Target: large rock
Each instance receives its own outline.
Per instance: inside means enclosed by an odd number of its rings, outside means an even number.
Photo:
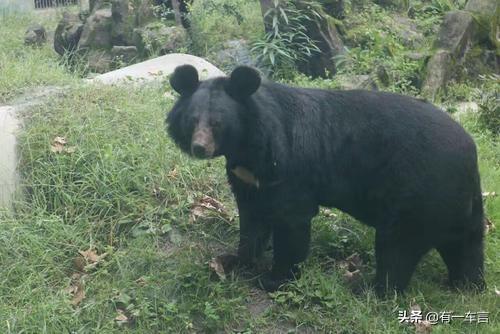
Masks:
[[[64,11],[62,20],[58,24],[54,36],[54,49],[58,54],[63,55],[67,52],[72,53],[76,50],[79,41],[83,30],[83,24],[80,19],[78,15],[69,13]]]
[[[47,34],[45,29],[42,25],[38,24],[33,24],[31,25],[30,25],[25,34],[24,42],[26,45],[35,46],[40,46],[46,42],[47,38]]]
[[[89,16],[84,26],[78,46],[79,49],[110,49],[112,45],[112,33],[111,35],[113,24],[112,13],[111,8],[103,8],[97,10]]]
[[[429,59],[426,70],[426,77],[422,87],[422,95],[431,99],[434,100],[438,92],[446,87],[446,84],[449,78],[453,59],[450,51],[444,50],[439,50]]]
[[[500,56],[500,8],[498,0],[469,0],[464,9],[473,13],[474,13],[476,19],[480,22],[479,27],[479,34],[478,38],[480,42],[490,41],[493,46],[497,49],[497,55]]]
[[[113,45],[133,45],[133,38],[134,18],[130,9],[130,4],[129,0],[113,0],[111,9],[112,13],[113,22],[111,34],[112,41]]]
[[[134,43],[138,48],[139,52],[143,55],[147,55],[156,54],[163,55],[177,52],[181,49],[186,46],[187,38],[187,34],[184,28],[180,26],[172,26],[168,27],[161,23],[155,22],[156,23],[151,23],[142,28],[138,28],[134,29]]]
[[[181,65],[188,64],[193,65],[198,71],[201,80],[222,76],[225,76],[224,72],[219,69],[204,59],[194,56],[186,54],[170,54],[152,59],[123,68],[97,76],[90,81],[107,84],[118,84],[123,83],[130,84],[131,81],[139,84],[157,80],[164,80],[166,76],[172,74],[176,67]]]
[[[249,46],[247,41],[242,39],[237,40],[231,40],[224,43],[222,50],[218,51],[215,55],[214,60],[217,65],[224,70],[228,70],[232,69],[237,65],[245,65],[254,67],[258,67],[256,60],[252,57]]]
[[[488,17],[495,15],[499,3],[498,0],[469,0],[465,6],[465,10],[478,13],[484,15]]]
[[[126,65],[133,63],[138,57],[138,51],[136,47],[134,46],[114,46],[111,50],[111,56],[112,56],[115,67],[122,67],[119,65],[128,64]]]
[[[416,22],[408,17],[396,14],[394,17],[394,32],[405,46],[410,47],[414,49],[423,42],[424,38],[423,34],[419,31]]]
[[[110,71],[113,63],[113,59],[110,53],[106,51],[102,50],[98,50],[92,49],[87,53],[88,69],[93,72],[100,73],[105,73]]]
[[[450,51],[455,58],[462,58],[473,42],[476,30],[476,24],[472,14],[466,11],[459,11],[453,11],[446,13],[435,43],[436,48]]]

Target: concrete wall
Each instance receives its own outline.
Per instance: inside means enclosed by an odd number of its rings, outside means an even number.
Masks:
[[[32,0],[0,0],[0,11],[28,11],[34,9],[34,1]]]

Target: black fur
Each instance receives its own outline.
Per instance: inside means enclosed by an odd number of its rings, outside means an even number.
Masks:
[[[470,283],[483,288],[483,210],[475,144],[463,128],[445,113],[428,103],[412,98],[389,93],[356,90],[352,91],[333,91],[297,88],[266,81],[262,83],[254,94],[247,96],[254,88],[258,73],[246,68],[235,70],[230,78],[219,78],[201,82],[190,96],[181,96],[168,116],[168,131],[179,147],[188,153],[193,130],[200,120],[207,120],[218,148],[216,155],[224,155],[227,161],[227,175],[236,199],[240,215],[240,234],[239,257],[243,263],[252,263],[258,258],[271,235],[274,249],[274,267],[265,282],[266,289],[273,290],[294,274],[297,264],[305,259],[309,248],[311,219],[317,214],[319,205],[338,208],[376,229],[375,245],[377,266],[376,287],[379,293],[388,289],[404,290],[420,258],[433,247],[437,249],[447,265],[451,284]],[[242,167],[253,173],[260,183],[259,187],[242,181],[231,170],[236,167]],[[235,97],[234,87],[239,87],[242,94]],[[241,86],[248,81],[249,87]]]

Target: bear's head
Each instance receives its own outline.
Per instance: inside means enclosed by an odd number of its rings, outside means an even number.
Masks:
[[[197,70],[192,65],[184,65],[176,68],[170,79],[170,83],[173,89],[180,94],[180,97],[167,117],[168,129],[169,134],[183,151],[198,158],[212,158],[217,156],[230,154],[238,149],[239,145],[245,134],[245,121],[248,117],[247,104],[249,97],[256,92],[260,86],[261,80],[259,73],[253,68],[242,66],[236,68],[229,77],[221,77],[200,82]]]

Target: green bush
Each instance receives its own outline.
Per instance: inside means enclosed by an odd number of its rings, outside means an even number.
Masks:
[[[191,27],[192,48],[194,53],[201,56],[205,56],[212,52],[221,48],[224,42],[235,39],[240,39],[253,40],[262,35],[264,30],[259,1],[251,0],[207,0],[205,1],[195,1],[191,7],[188,17]]]

